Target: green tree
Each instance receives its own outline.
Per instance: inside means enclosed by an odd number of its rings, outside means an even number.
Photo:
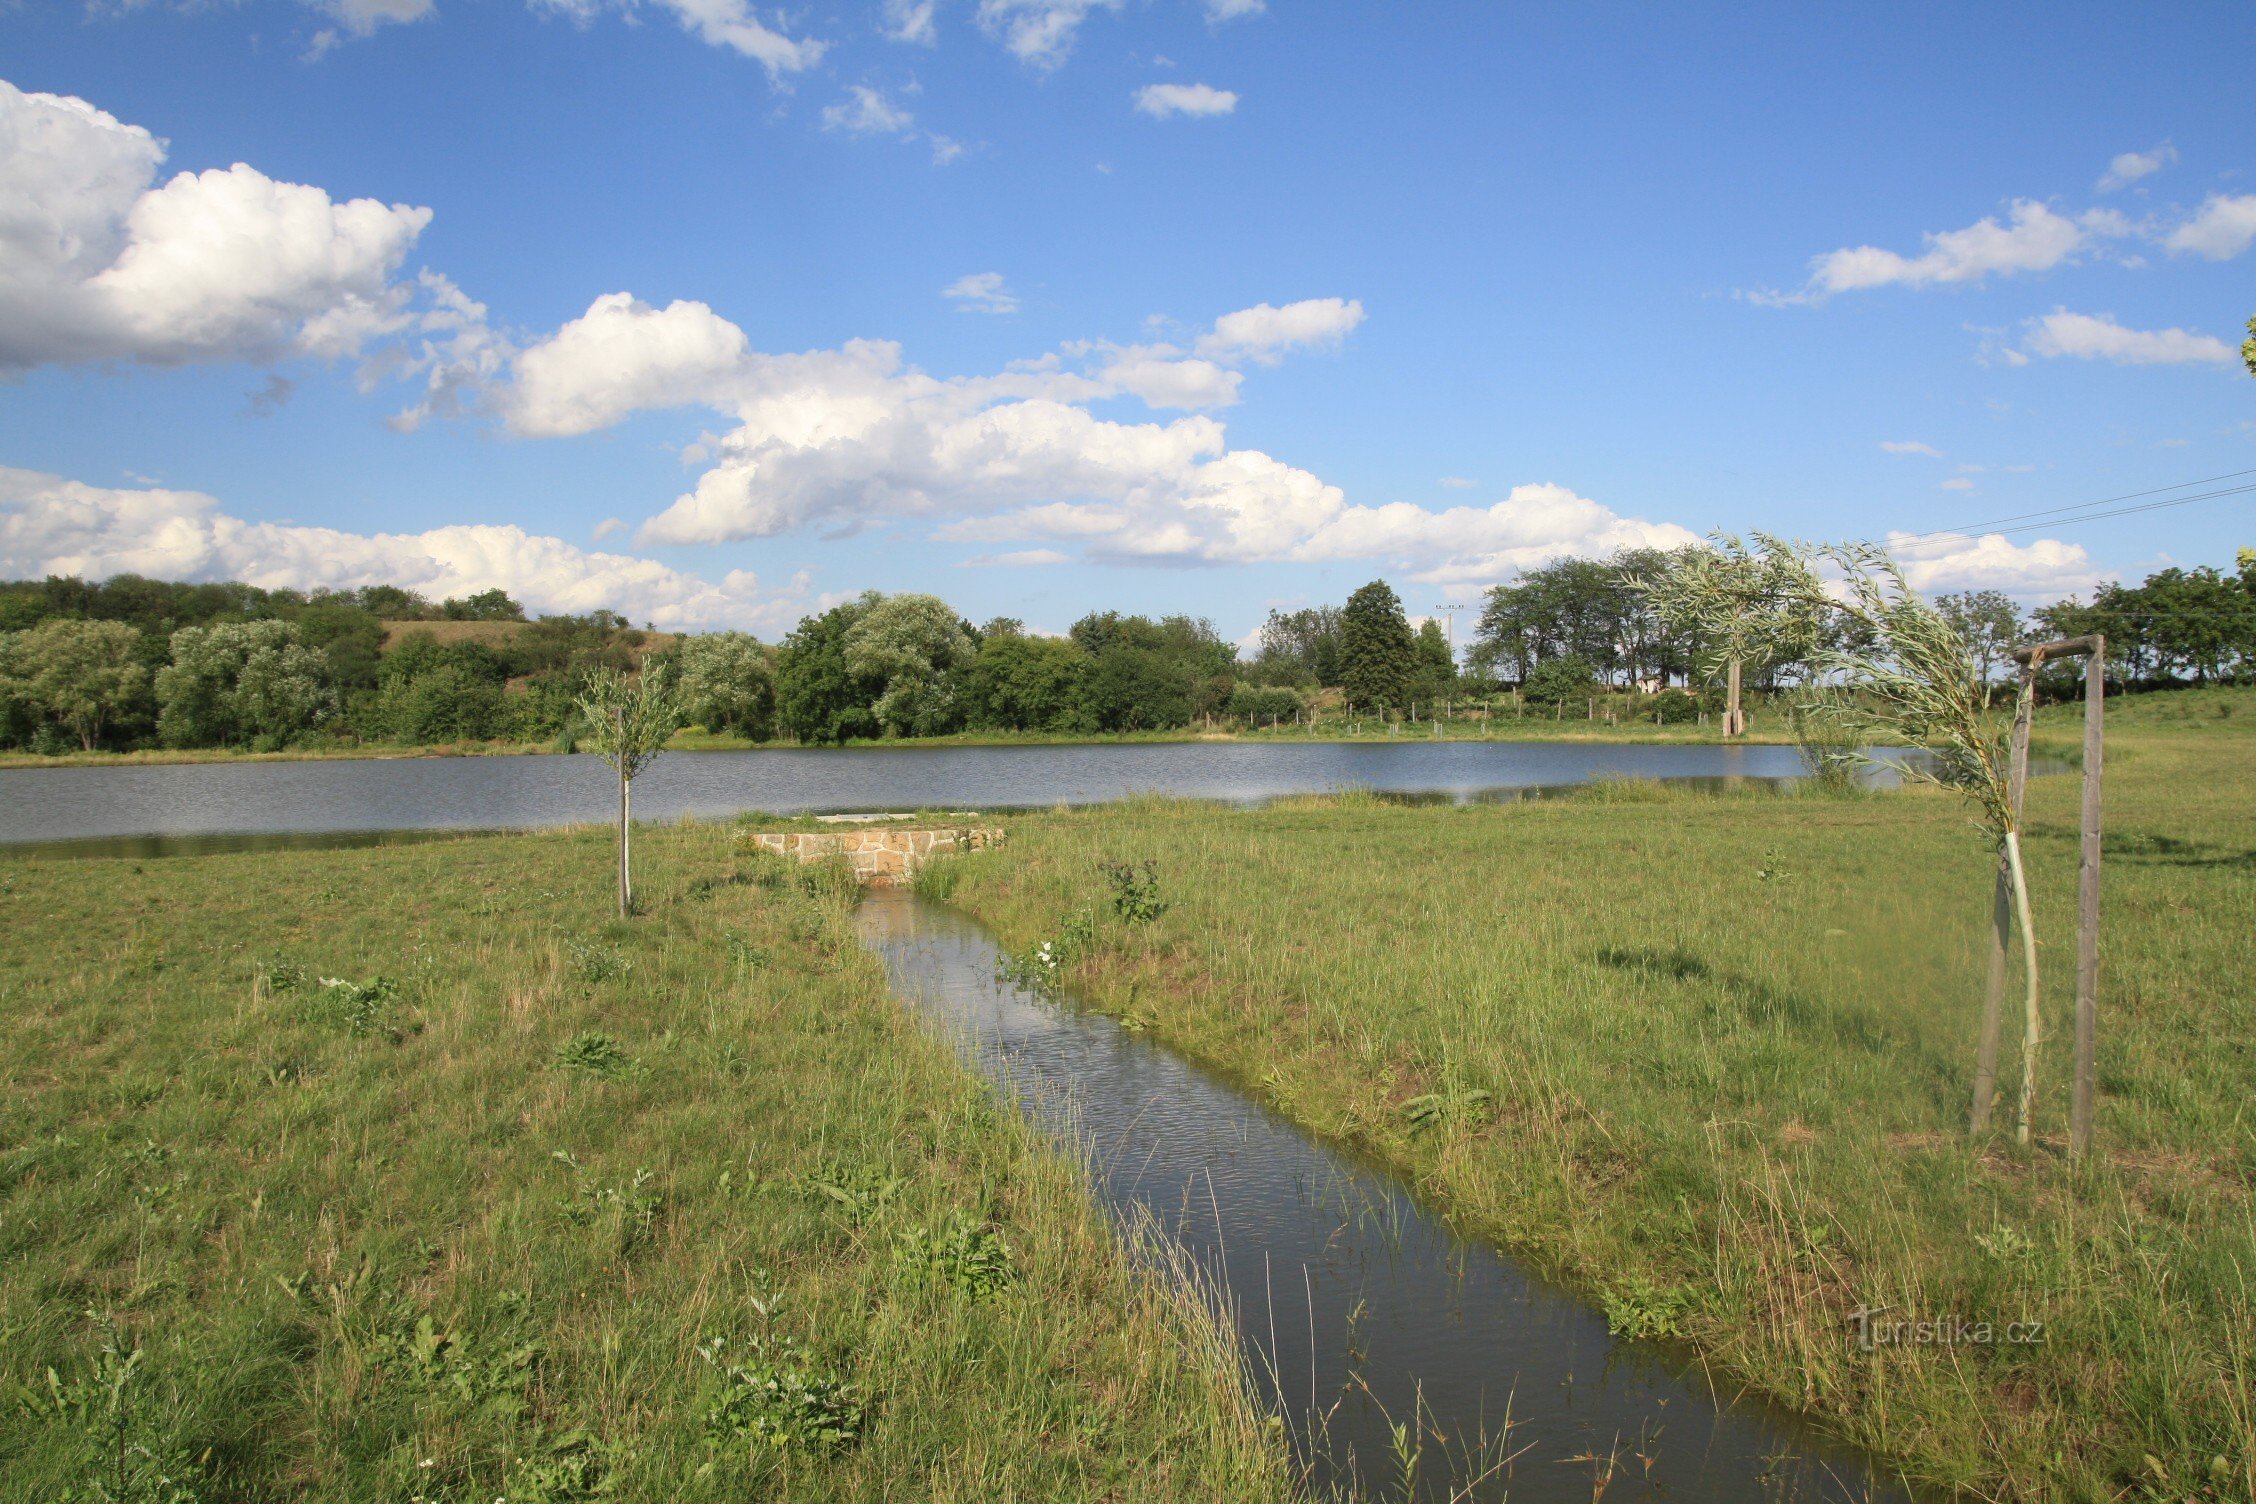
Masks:
[[[620,918],[629,918],[634,911],[631,865],[631,786],[635,777],[663,751],[667,741],[682,722],[670,677],[663,665],[654,665],[633,681],[614,670],[602,669],[590,677],[586,693],[578,700],[585,744],[616,770],[619,790],[618,897]]]
[[[963,703],[968,724],[991,729],[1059,731],[1082,729],[1083,682],[1091,661],[1087,652],[1074,640],[999,631],[990,623],[975,656],[963,671]]]
[[[1809,569],[1803,557],[1778,539],[1760,538],[1752,549],[1736,536],[1717,534],[1711,547],[1684,549],[1669,557],[1669,567],[1657,576],[1627,575],[1622,583],[1645,597],[1662,623],[1698,635],[1705,647],[1703,670],[1707,677],[1725,679],[1724,734],[1744,735],[1743,681],[1746,674],[1809,659],[1821,640],[1826,608],[1803,589]]]
[[[136,657],[141,635],[124,622],[54,618],[21,632],[0,635],[0,695],[16,702],[30,717],[60,726],[77,738],[83,751],[94,751],[106,728],[130,708],[148,685],[148,673]]]
[[[1410,692],[1415,700],[1434,702],[1449,694],[1456,678],[1456,663],[1443,628],[1438,621],[1430,618],[1420,624],[1414,643],[1416,667]]]
[[[1597,677],[1595,667],[1582,654],[1570,654],[1545,659],[1530,671],[1523,683],[1523,697],[1531,704],[1551,706],[1580,705],[1597,692]]]
[[[844,603],[819,616],[805,617],[781,645],[776,668],[777,716],[783,729],[804,743],[844,742],[850,737],[876,736],[880,726],[869,706],[884,689],[883,681],[859,677],[847,666],[846,637],[853,625],[882,597],[872,590],[856,601]]]
[[[1996,589],[1937,596],[1933,606],[1964,642],[1975,667],[1977,683],[1987,688],[1997,670],[2011,662],[2010,655],[2027,631],[2018,608],[2011,598]]]
[[[1379,713],[1404,707],[1417,666],[1415,643],[1398,596],[1382,579],[1355,590],[1342,610],[1340,622],[1341,684],[1350,702]]]
[[[335,707],[325,658],[302,642],[294,624],[271,619],[182,628],[171,636],[171,663],[155,675],[159,733],[169,746],[229,745],[246,741],[277,747],[326,718]]]
[[[1340,609],[1327,606],[1284,613],[1271,609],[1261,629],[1250,677],[1261,683],[1332,687],[1340,682]]]
[[[948,671],[970,659],[975,650],[970,634],[952,608],[935,596],[910,592],[877,599],[848,629],[843,642],[847,672],[859,679],[884,685],[870,710],[886,733],[895,736],[940,734],[955,728],[961,718]]]
[[[731,631],[689,636],[680,642],[676,656],[684,717],[711,732],[728,732],[761,742],[773,736],[775,722],[775,677],[767,649],[749,634]]]

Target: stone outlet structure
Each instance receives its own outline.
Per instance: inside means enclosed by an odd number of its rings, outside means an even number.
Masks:
[[[757,847],[807,864],[843,855],[862,884],[885,887],[907,881],[916,869],[937,853],[985,849],[1001,844],[1004,832],[1000,828],[968,827],[946,828],[881,828],[834,832],[754,833],[750,839]]]

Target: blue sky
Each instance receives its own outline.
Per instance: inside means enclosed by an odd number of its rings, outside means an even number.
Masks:
[[[2244,77],[2256,23],[2247,7],[1740,9],[1722,19],[1647,6],[1362,8],[1251,0],[873,0],[772,9],[730,0],[368,0],[172,5],[0,10],[0,573],[123,569],[306,585],[394,579],[444,593],[499,583],[546,610],[611,604],[664,624],[784,630],[804,611],[863,588],[934,590],[976,619],[1007,613],[1055,630],[1094,606],[1201,613],[1237,637],[1271,606],[1332,600],[1382,574],[1422,613],[1548,558],[1735,527],[1898,539],[1919,583],[2050,597],[2167,561],[2224,563],[2255,538],[2245,497],[2045,531],[1930,533],[2256,466],[2256,390],[2237,353],[2256,300],[2256,123]]]

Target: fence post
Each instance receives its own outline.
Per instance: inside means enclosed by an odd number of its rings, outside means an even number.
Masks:
[[[2071,1124],[2071,1153],[2080,1156],[2091,1151],[2096,1109],[2096,1042],[2100,884],[2102,849],[2102,784],[2104,749],[2105,638],[2095,633],[2086,663],[2086,699],[2082,788],[2078,958]]]

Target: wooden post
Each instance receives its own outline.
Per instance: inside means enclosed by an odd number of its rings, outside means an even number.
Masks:
[[[2071,1110],[2071,1152],[2079,1154],[2089,1149],[2096,1104],[2097,947],[2101,842],[2100,776],[2103,753],[2104,637],[2097,635],[2031,645],[2014,651],[2013,658],[2023,665],[2023,685],[2032,685],[2037,670],[2050,658],[2086,656],[2086,766],[2082,792],[2076,1040]],[[2016,909],[2023,935],[2028,997],[2019,1137],[2025,1145],[2032,1139],[2035,1061],[2041,1025],[2036,1011],[2037,961],[2028,910],[2028,887],[2018,840],[2028,747],[2027,708],[2032,693],[2017,712],[2011,792],[2015,830],[2007,836],[2007,856],[2013,859]]]
[[[2086,663],[2086,700],[2082,783],[2078,958],[2071,1121],[2071,1153],[2080,1156],[2091,1151],[2096,1109],[2096,1042],[2100,884],[2102,849],[2102,783],[2104,748],[2105,638],[2095,633]]]
[[[2012,866],[2001,846],[1997,866],[1987,984],[1978,1040],[1976,1077],[1969,1133],[1978,1137],[1988,1128],[1995,1092],[2004,995],[2009,965],[2014,911]],[[2032,693],[2017,694],[2017,711],[2012,733],[2009,769],[2010,802],[2015,829],[2020,827],[2025,789]],[[2032,664],[2021,671],[2025,687],[2034,677],[2036,669]]]

